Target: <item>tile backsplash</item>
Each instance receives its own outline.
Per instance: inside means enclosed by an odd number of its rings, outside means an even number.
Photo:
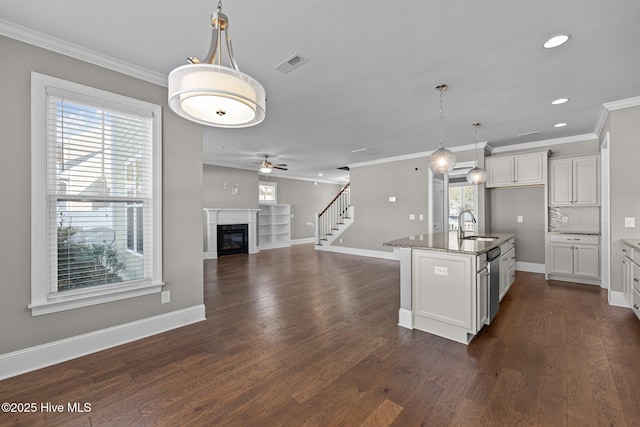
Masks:
[[[578,233],[600,233],[600,207],[549,207],[549,232]]]

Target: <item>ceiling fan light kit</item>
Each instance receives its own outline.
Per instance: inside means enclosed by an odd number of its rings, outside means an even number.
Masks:
[[[266,112],[266,93],[263,86],[255,79],[239,70],[232,50],[231,39],[227,32],[228,26],[228,17],[221,12],[222,4],[219,0],[216,12],[211,17],[212,33],[211,46],[206,59],[202,61],[194,57],[187,58],[190,63],[174,69],[169,75],[168,84],[168,102],[171,109],[177,114],[191,121],[210,126],[226,128],[239,128],[257,125],[264,120]],[[230,66],[222,65],[222,57],[223,41],[226,48]]]
[[[259,172],[263,174],[269,174],[274,170],[272,169],[277,169],[286,171],[288,170],[287,166],[289,165],[285,164],[279,164],[275,165],[271,162],[268,160],[268,156],[265,156],[264,161],[260,162]]]
[[[442,174],[450,172],[454,167],[456,162],[456,158],[454,153],[444,148],[443,141],[443,102],[442,95],[443,91],[447,89],[448,85],[442,84],[435,87],[440,93],[440,145],[438,149],[430,155],[428,162],[428,165],[431,171],[435,174]]]

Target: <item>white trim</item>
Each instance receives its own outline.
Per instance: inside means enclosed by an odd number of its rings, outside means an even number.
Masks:
[[[395,255],[391,252],[372,250],[363,249],[347,247],[334,246],[330,246],[316,245],[315,250],[330,252],[353,255],[360,256],[370,257],[398,261]]]
[[[162,175],[162,111],[159,105],[31,71],[31,78],[31,282],[30,286],[31,294],[29,308],[35,316],[160,292],[162,285]],[[43,237],[48,235],[52,221],[48,204],[48,137],[47,133],[48,119],[48,95],[53,93],[62,96],[72,94],[73,99],[117,109],[149,118],[152,135],[150,159],[152,193],[150,198],[152,213],[150,242],[152,250],[145,253],[145,264],[151,266],[144,273],[144,280],[133,281],[72,291],[57,292],[56,278],[49,277],[51,273],[47,266],[55,254],[55,242],[43,245]]]
[[[610,201],[610,154],[609,147],[610,141],[609,139],[610,135],[608,131],[605,135],[601,144],[600,167],[600,173],[601,181],[600,185],[601,203],[601,223],[600,227],[601,231],[601,264],[600,268],[601,274],[601,287],[605,289],[610,289],[611,277],[611,233],[610,220],[611,216]]]
[[[290,247],[291,245],[291,241],[286,241],[282,242],[275,242],[263,243],[259,245],[259,250],[266,250],[283,248]]]
[[[609,291],[608,300],[609,305],[621,307],[630,308],[630,306],[627,302],[623,292],[613,291]]]
[[[312,238],[307,238],[297,239],[291,240],[290,243],[293,247],[293,245],[310,244],[314,244],[316,240],[314,237],[310,237]]]
[[[412,311],[406,309],[400,308],[399,311],[399,320],[398,325],[405,328],[409,329],[413,329],[413,324],[412,319],[413,321]]]
[[[640,106],[640,97],[633,97],[625,99],[611,102],[603,104],[600,108],[599,111],[594,132],[596,135],[601,136],[603,129],[610,112],[622,109]]]
[[[164,332],[205,320],[205,305],[197,305],[191,307],[92,332],[13,352],[0,355],[0,380],[22,374],[83,356]]]
[[[545,272],[545,264],[533,263],[523,262],[517,261],[516,264],[516,270],[519,271],[529,272],[536,273],[540,273],[544,274]]]
[[[104,54],[34,30],[2,19],[0,19],[0,35],[45,49],[80,60],[114,71],[165,87],[169,86],[168,85],[167,75],[134,65],[130,63]]]
[[[428,157],[436,150],[432,150],[428,151],[396,156],[375,160],[350,164],[348,166],[349,168],[353,168],[369,166],[399,161],[408,160],[419,158]],[[472,150],[476,150],[476,146],[474,142],[474,144],[468,144],[460,146],[452,147],[448,147],[449,150],[453,152],[458,152]],[[484,148],[487,146],[487,142],[478,142],[478,148]]]
[[[536,141],[526,143],[522,143],[498,147],[494,147],[492,153],[501,153],[543,148],[549,146],[569,143],[582,142],[588,140],[598,139],[598,136],[594,133],[590,134],[584,134],[560,138]]]

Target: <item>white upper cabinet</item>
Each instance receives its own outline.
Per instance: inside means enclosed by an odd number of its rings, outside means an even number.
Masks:
[[[497,187],[524,186],[533,185],[543,185],[545,181],[547,157],[547,152],[538,152],[504,156],[493,156],[485,159],[488,174],[488,178],[485,186],[488,188]]]
[[[549,161],[550,175],[550,184],[549,205],[554,206],[599,206],[599,155],[591,155],[569,158],[553,159]]]

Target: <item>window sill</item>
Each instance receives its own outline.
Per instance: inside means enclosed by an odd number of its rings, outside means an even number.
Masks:
[[[32,316],[37,316],[110,302],[161,292],[164,283],[160,282],[153,282],[147,281],[111,286],[107,289],[96,289],[73,291],[69,291],[59,294],[50,294],[45,301],[32,302],[28,307],[32,312]]]

